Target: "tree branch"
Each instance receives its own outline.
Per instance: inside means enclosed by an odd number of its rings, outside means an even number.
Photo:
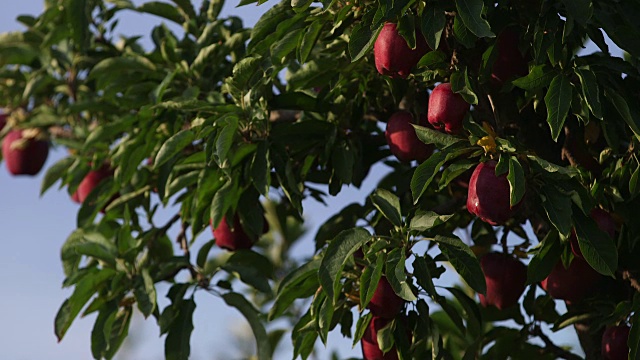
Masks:
[[[548,336],[543,333],[541,328],[536,324],[529,332],[531,335],[539,337],[545,344],[545,351],[551,352],[553,354],[558,358],[569,360],[582,360],[582,358],[556,345],[552,342]]]

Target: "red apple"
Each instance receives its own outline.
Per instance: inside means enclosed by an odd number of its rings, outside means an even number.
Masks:
[[[630,327],[626,325],[619,325],[607,328],[603,334],[601,351],[602,357],[606,360],[627,360],[629,355],[628,339],[630,330]]]
[[[402,162],[408,162],[415,160],[422,162],[430,157],[433,151],[433,146],[420,141],[416,135],[415,128],[411,125],[414,119],[410,112],[401,111],[393,114],[388,120],[385,135],[387,142],[392,153]]]
[[[399,33],[394,23],[386,23],[378,36],[374,45],[374,55],[376,67],[379,73],[383,75],[387,75],[393,78],[399,77],[404,79],[408,76],[412,69],[429,50],[429,48],[421,32],[416,29],[416,49],[411,49],[405,40]]]
[[[76,190],[71,196],[72,201],[76,203],[81,203],[80,199],[79,201],[78,191]]]
[[[599,208],[593,208],[590,213],[590,217],[595,221],[599,228],[601,230],[608,234],[611,239],[613,239],[615,235],[616,227],[615,221],[611,215],[606,211]],[[570,241],[571,249],[574,255],[581,258],[585,258],[584,257],[581,250],[580,251],[578,240],[574,230],[570,237]]]
[[[400,312],[404,306],[404,300],[396,294],[385,276],[383,276],[379,281],[376,289],[367,307],[375,317],[378,317],[390,319],[394,318]]]
[[[113,176],[113,171],[109,165],[105,164],[100,168],[96,170],[92,170],[88,172],[79,185],[76,191],[78,203],[83,203],[85,200],[94,189],[96,187],[105,179]],[[73,194],[72,197],[73,200]]]
[[[519,39],[519,33],[515,28],[511,27],[502,31],[497,37],[496,42],[497,56],[492,68],[491,80],[497,85],[501,85],[505,82],[514,78],[524,76],[528,74],[528,69],[527,62],[518,47]]]
[[[467,202],[467,210],[472,214],[476,215],[482,220],[491,225],[499,225],[504,223],[513,216],[518,205],[510,207],[510,188],[506,173],[496,177],[495,172],[496,162],[491,160],[484,163],[480,163],[475,169],[472,174],[469,182]]]
[[[481,304],[486,307],[492,305],[501,310],[514,306],[524,291],[527,277],[527,270],[524,264],[510,255],[501,253],[488,253],[481,258],[480,262],[485,278],[487,286],[486,295],[479,294]]]
[[[388,353],[384,353],[380,350],[377,338],[378,331],[386,326],[390,321],[392,320],[374,316],[371,320],[362,338],[361,343],[364,360],[397,360],[399,359],[395,345]]]
[[[575,256],[568,268],[565,268],[561,260],[558,262],[546,279],[541,282],[541,286],[552,298],[565,300],[568,304],[578,302],[584,298],[592,287],[602,276],[597,272],[584,260]]]
[[[453,92],[450,83],[442,83],[434,88],[429,98],[428,113],[427,117],[430,124],[437,129],[452,134],[459,134],[463,128],[462,124],[465,117],[470,108],[470,104],[465,101],[462,96]]]
[[[16,175],[36,175],[42,168],[48,156],[49,150],[49,146],[47,141],[24,137],[23,130],[12,130],[4,138],[2,146],[2,153],[8,169],[11,174]]]
[[[217,228],[213,229],[213,234],[218,246],[229,251],[235,251],[239,249],[250,249],[253,245],[255,241],[245,232],[240,222],[240,218],[236,215],[233,220],[233,225],[229,227],[226,216],[222,218],[220,223]],[[266,227],[268,230],[268,225]]]

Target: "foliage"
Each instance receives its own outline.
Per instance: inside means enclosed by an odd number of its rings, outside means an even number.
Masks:
[[[264,324],[283,317],[292,323],[293,357],[309,358],[318,338],[326,344],[328,333],[337,329],[358,344],[371,318],[365,308],[380,277],[386,276],[397,295],[410,303],[379,339],[388,350],[396,345],[401,359],[575,358],[575,354],[554,345],[540,329],[546,323],[556,330],[581,322],[591,330],[584,333],[596,353],[604,325],[633,321],[629,344],[632,355],[638,353],[638,266],[640,227],[635,218],[639,208],[640,60],[640,5],[634,1],[415,0],[397,1],[283,1],[267,9],[253,29],[246,29],[238,17],[219,18],[222,1],[202,1],[198,8],[189,1],[148,2],[136,7],[130,0],[46,0],[42,15],[18,17],[27,30],[0,35],[0,96],[11,115],[1,137],[11,129],[39,128],[49,135],[52,145],[67,148],[69,155],[47,169],[41,192],[57,184],[72,196],[87,173],[106,164],[115,174],[95,188],[78,210],[77,225],[60,252],[71,295],[62,305],[55,319],[55,333],[61,340],[77,316],[97,313],[90,350],[95,358],[112,358],[126,337],[134,306],[157,322],[166,339],[167,359],[188,359],[196,291],[208,291],[245,315],[257,340],[257,359],[270,359],[280,336]],[[389,115],[402,108],[424,117],[429,90],[444,80],[472,106],[461,135],[448,135],[417,125],[418,138],[438,149],[422,164],[401,163],[390,157],[382,128]],[[478,305],[475,298],[488,289],[477,256],[499,247],[528,261],[528,286],[520,306],[504,311]],[[515,216],[502,226],[492,227],[473,217],[464,207],[470,170],[490,157],[499,161],[495,172],[508,175],[511,205],[520,204]],[[303,199],[312,198],[329,204],[344,186],[360,186],[375,163],[391,169],[367,200],[338,210],[317,232],[315,256],[300,262],[289,251],[303,232]],[[574,228],[586,261],[604,277],[588,298],[558,315],[552,299],[536,288],[559,260],[568,265],[574,256],[568,244]],[[392,79],[376,73],[372,49],[378,33],[386,21],[396,22],[408,44],[415,44],[414,27],[420,29],[432,51],[424,55],[408,79]],[[250,237],[262,234],[265,213],[270,230],[253,249],[227,253],[211,251],[216,241],[203,242],[197,237],[236,213]],[[499,55],[497,40],[503,31],[518,32],[518,50],[528,62],[527,74],[499,83],[490,75]],[[116,36],[118,16],[127,10],[150,14],[183,27],[184,34],[175,34],[163,23],[152,29],[152,49],[142,47],[138,37]],[[606,236],[588,216],[594,206],[609,210],[619,226],[615,239]],[[448,261],[466,283],[459,287],[435,287]],[[169,283],[169,307],[158,307],[156,284]],[[624,58],[611,56],[605,36],[626,52]],[[601,50],[588,56],[579,52],[588,39]],[[156,218],[168,209],[178,210],[168,223],[158,224]],[[182,227],[178,239],[169,239],[166,233],[175,223]],[[514,319],[516,329],[493,322]]]

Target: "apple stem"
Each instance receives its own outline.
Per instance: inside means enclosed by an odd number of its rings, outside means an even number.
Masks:
[[[508,228],[504,227],[500,242],[504,253],[507,254],[509,253],[507,243],[507,238],[510,231]]]

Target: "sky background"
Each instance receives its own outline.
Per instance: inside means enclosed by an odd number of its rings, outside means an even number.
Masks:
[[[39,191],[44,171],[34,177],[10,177],[3,163],[0,167],[0,240],[4,244],[0,255],[0,323],[0,342],[3,360],[33,360],[37,359],[60,360],[91,359],[90,334],[94,320],[93,316],[76,320],[61,343],[57,342],[53,330],[53,321],[60,305],[71,293],[71,289],[62,289],[61,284],[64,279],[59,256],[60,247],[75,228],[77,205],[71,201],[65,190],[59,191],[55,186],[40,198]],[[194,321],[195,330],[192,335],[192,360],[234,359],[234,334],[246,326],[243,318],[233,309],[226,307],[222,300],[200,291]],[[388,171],[385,166],[375,166],[361,189],[345,188],[328,208],[314,201],[306,201],[305,206],[307,225],[310,230],[303,241],[295,247],[296,255],[302,257],[311,255],[314,247],[312,241],[318,226],[347,203],[360,202],[372,191],[378,179]],[[130,328],[129,341],[123,347],[117,359],[155,360],[164,358],[164,338],[160,338],[158,326],[153,318],[145,320],[137,313]],[[43,0],[21,0],[4,7],[0,15],[0,32],[22,29],[15,19],[20,14],[39,14],[43,8]],[[160,22],[158,18],[127,12],[118,25],[118,33],[147,35],[152,27]],[[247,26],[252,26],[270,4],[234,8],[229,1],[223,11],[223,16],[232,15],[240,16]],[[337,330],[330,337],[331,350],[338,350],[341,359],[362,356],[359,347],[351,349],[351,339],[343,339]],[[575,332],[570,330],[550,336],[561,344],[576,344]],[[291,351],[289,333],[283,340],[276,359],[290,359]],[[64,149],[52,149],[45,168],[65,156]],[[161,307],[166,306],[166,286],[158,286],[158,299]],[[328,359],[328,351],[321,351],[317,359]],[[209,240],[211,236],[209,232],[203,234],[203,241]],[[586,52],[594,51],[592,46]]]

